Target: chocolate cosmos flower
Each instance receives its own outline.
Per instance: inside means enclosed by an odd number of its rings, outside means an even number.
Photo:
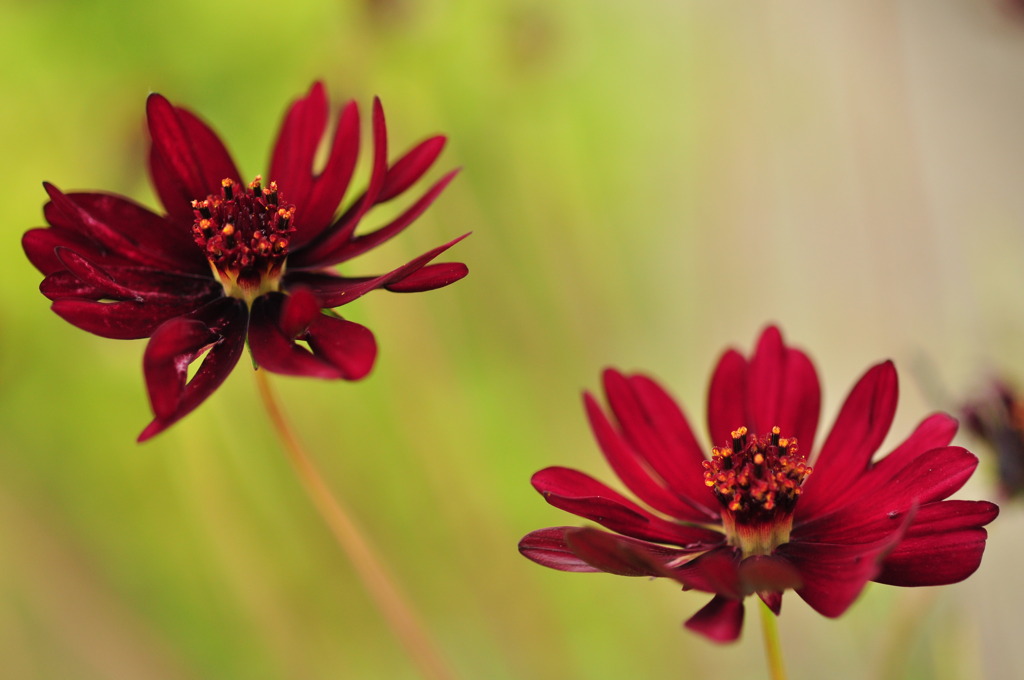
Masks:
[[[944,500],[962,486],[976,467],[976,458],[962,447],[948,446],[958,428],[955,419],[940,413],[927,417],[902,444],[880,459],[871,460],[893,421],[897,398],[897,376],[891,361],[872,367],[853,388],[823,444],[812,457],[821,393],[815,369],[805,353],[785,345],[777,328],[767,328],[750,360],[732,349],[723,355],[712,376],[708,404],[708,427],[714,446],[709,459],[674,400],[649,377],[605,371],[604,382],[611,419],[589,393],[584,404],[596,439],[613,470],[644,505],[635,502],[581,472],[558,466],[536,473],[531,482],[550,504],[611,529],[556,527],[531,532],[519,543],[521,552],[536,563],[558,570],[672,578],[687,588],[713,593],[715,597],[685,624],[716,641],[734,641],[742,628],[744,597],[756,593],[778,615],[784,590],[793,589],[818,613],[837,618],[851,605],[868,581],[904,586],[944,585],[962,580],[978,568],[987,536],[983,526],[996,517],[999,509],[990,502]]]
[[[46,276],[40,287],[59,316],[90,333],[117,339],[150,338],[143,357],[145,379],[155,418],[139,437],[140,442],[160,432],[197,407],[227,378],[248,342],[254,364],[275,373],[357,381],[370,371],[376,355],[376,341],[369,330],[330,311],[380,287],[397,293],[438,289],[468,274],[462,263],[427,264],[460,239],[441,246],[384,275],[369,277],[340,276],[330,268],[370,250],[405,229],[434,201],[456,173],[450,171],[394,219],[366,234],[354,232],[368,210],[401,195],[429,169],[442,150],[446,138],[438,136],[423,141],[393,163],[388,163],[385,118],[378,100],[372,110],[373,163],[367,189],[336,216],[355,169],[360,143],[360,116],[354,101],[342,108],[321,170],[314,167],[330,114],[324,87],[318,82],[286,114],[272,154],[267,183],[258,176],[246,185],[220,138],[194,114],[153,93],[146,102],[151,145],[149,170],[167,215],[157,215],[126,198],[104,193],[65,193],[45,183],[50,199],[43,211],[49,227],[29,230],[22,243],[29,260]],[[201,364],[189,380],[188,366],[205,354]]]
[[[1007,382],[1000,380],[990,384],[985,397],[968,404],[963,410],[966,428],[986,443],[995,455],[1000,491],[1005,498],[1024,496],[1024,403],[1017,392]]]

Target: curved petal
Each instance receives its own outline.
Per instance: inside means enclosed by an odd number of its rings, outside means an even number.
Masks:
[[[707,415],[710,440],[713,446],[731,443],[730,433],[746,423],[747,361],[740,353],[734,350],[728,350],[720,359],[713,373],[709,389]]]
[[[992,521],[998,514],[998,507],[986,501],[944,501],[922,506],[904,537],[883,562],[881,573],[873,580],[890,585],[908,586],[946,585],[964,580],[978,568],[984,551],[987,532],[981,527]]]
[[[912,508],[944,499],[962,487],[977,466],[977,458],[966,449],[951,446],[931,450],[910,461],[899,471],[890,467],[872,469],[846,493],[847,501],[838,508],[819,516],[801,512],[802,499],[798,502],[795,515],[793,535],[802,539],[836,543],[863,543],[876,540],[880,534],[885,534],[897,519],[906,515]]]
[[[873,465],[871,469],[883,470],[890,468],[901,468],[905,466],[912,460],[932,449],[948,446],[952,441],[958,429],[958,424],[956,419],[944,413],[935,413],[924,419],[915,429],[910,436],[890,453]]]
[[[167,237],[176,227],[163,218],[121,197],[102,194],[65,194],[49,183],[43,184],[51,200],[43,209],[48,221],[57,226],[76,231],[100,247],[100,252],[109,251],[122,257],[129,263],[191,273],[209,271],[200,252],[195,246],[189,252]]]
[[[866,545],[834,545],[791,542],[778,547],[775,553],[786,558],[796,567],[803,585],[795,591],[816,611],[825,616],[832,618],[840,616],[854,602],[868,582],[878,575],[883,554],[899,539],[896,535],[889,543]]]
[[[625,446],[615,448],[634,455],[638,468],[633,474],[650,475],[658,486],[664,487],[686,505],[681,509],[686,513],[674,516],[695,521],[716,522],[719,518],[718,503],[704,483],[702,464],[706,459],[683,413],[669,395],[653,380],[644,376],[624,376],[611,368],[603,373],[604,388],[612,411],[618,423]]]
[[[180,222],[189,223],[193,220],[191,201],[204,199],[209,195],[218,193],[223,179],[228,178],[238,181],[242,179],[229,153],[217,135],[204,123],[188,110],[173,106],[164,96],[154,93],[147,100],[147,118],[152,144],[150,159],[151,171],[155,188],[168,213]]]
[[[658,565],[678,559],[688,559],[689,555],[684,552],[590,528],[570,528],[565,530],[564,537],[566,545],[572,553],[593,567],[607,573],[625,576],[640,576],[655,577],[660,575]]]
[[[161,432],[195,409],[223,383],[240,358],[245,340],[246,309],[243,302],[230,298],[223,298],[194,313],[190,319],[172,319],[157,329],[146,349],[143,362],[147,386],[156,417],[139,435],[138,441],[142,442]],[[189,365],[197,359],[208,346],[210,350],[191,380],[185,381]]]
[[[762,333],[747,372],[746,397],[746,411],[749,420],[742,423],[755,433],[768,434],[774,426],[779,426],[784,436],[797,438],[799,446],[805,451],[811,451],[820,412],[820,386],[814,366],[803,352],[786,346],[777,327],[770,326]]]
[[[343,247],[351,238],[362,217],[379,201],[379,193],[386,179],[387,167],[387,136],[384,115],[379,99],[375,98],[372,111],[372,128],[374,144],[373,164],[368,189],[334,223],[301,249],[291,254],[290,258],[295,266],[326,266],[328,255]]]
[[[388,273],[375,277],[347,278],[321,272],[314,272],[289,270],[285,275],[284,282],[289,290],[296,286],[305,287],[315,293],[325,308],[332,308],[347,304],[373,290],[398,283],[421,269],[432,260],[467,236],[465,234],[420,256]]]
[[[574,554],[565,541],[565,532],[575,527],[560,526],[548,528],[534,531],[527,535],[518,543],[519,552],[529,559],[543,566],[562,571],[573,572],[584,572],[597,573],[602,571],[592,566]]]
[[[804,485],[798,511],[811,516],[822,513],[836,506],[850,487],[869,467],[871,458],[889,431],[895,412],[898,396],[898,381],[895,369],[890,360],[870,368],[853,388],[843,405],[832,429],[816,458],[812,462],[814,472]]]
[[[621,436],[592,396],[586,392],[584,399],[587,416],[595,438],[609,464],[625,485],[644,502],[659,511],[678,519],[696,521],[709,521],[708,513],[697,509],[707,496],[696,498],[693,503],[686,502],[667,489],[661,479],[656,477],[640,452]],[[616,391],[618,386],[612,378],[611,390]]]
[[[732,642],[739,638],[742,628],[745,608],[742,600],[716,595],[710,602],[684,623],[685,627],[706,637],[714,642],[723,643]]]
[[[297,306],[304,306],[302,296],[296,302],[281,294],[270,294],[258,298],[253,305],[249,333],[249,340],[254,362],[267,370],[281,374],[336,379],[356,380],[365,376],[372,366],[376,353],[376,344],[371,332],[361,325],[339,318],[326,316],[317,310],[315,316],[303,324],[297,320],[309,311],[296,311]],[[282,318],[290,331],[300,327],[306,329],[298,336],[289,335],[282,327]],[[308,342],[312,352],[296,344],[296,339]]]
[[[164,321],[195,311],[196,301],[188,298],[173,302],[140,302],[133,300],[106,303],[93,300],[73,298],[62,298],[54,301],[50,308],[60,317],[77,327],[99,336],[114,339],[137,339],[149,337]]]
[[[40,291],[51,300],[73,297],[95,300],[131,300],[168,305],[191,304],[194,309],[222,294],[220,285],[210,277],[202,277],[172,273],[146,267],[105,266],[70,249],[58,246],[54,253],[67,269],[47,275],[40,285]]]
[[[445,175],[437,182],[419,199],[391,222],[371,232],[339,241],[333,249],[317,249],[315,260],[308,254],[301,250],[295,253],[292,259],[301,266],[307,263],[311,266],[329,266],[342,263],[376,247],[403,231],[417,219],[437,198],[458,172],[458,168]]]
[[[672,523],[654,515],[590,476],[573,469],[561,467],[549,467],[533,475],[531,483],[551,505],[584,518],[592,520],[613,531],[642,540],[676,544],[689,550],[705,550],[724,541],[723,535],[715,531],[703,528]]]
[[[59,227],[40,228],[29,229],[22,237],[22,247],[30,263],[45,276],[65,269],[56,254],[56,249],[60,247],[69,248],[102,264],[117,263],[126,263],[125,258],[116,255],[104,254],[101,246],[75,230]]]
[[[467,276],[469,272],[468,267],[462,263],[451,262],[427,265],[399,281],[384,286],[385,289],[391,292],[405,293],[424,292],[438,289],[449,285]]]
[[[274,147],[270,164],[269,180],[277,182],[282,192],[297,207],[296,223],[308,223],[308,216],[304,214],[313,183],[313,162],[327,125],[329,110],[325,90],[322,82],[315,82],[305,97],[300,98],[291,105],[283,121]]]
[[[439,135],[427,139],[421,142],[407,152],[389,167],[379,193],[377,201],[383,203],[403,193],[426,173],[440,155],[446,143],[446,137]]]

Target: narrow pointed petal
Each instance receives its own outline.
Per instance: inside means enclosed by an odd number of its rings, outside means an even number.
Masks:
[[[176,319],[169,321],[166,331],[162,326],[149,343],[144,359],[144,369],[151,402],[157,415],[139,436],[138,441],[142,442],[161,432],[195,409],[223,383],[240,358],[245,342],[246,307],[239,300],[224,298],[198,311],[190,320]],[[187,383],[183,379],[189,364],[195,361],[206,347],[210,348],[197,371]]]
[[[338,240],[334,250],[318,249],[314,260],[307,252],[300,250],[292,257],[297,266],[330,266],[347,261],[378,246],[403,231],[417,219],[437,198],[459,171],[453,170],[439,180],[418,200],[390,223],[371,232],[344,240]]]
[[[874,579],[878,582],[898,586],[916,586],[945,585],[962,581],[977,570],[983,554],[988,533],[981,527],[992,521],[998,514],[998,507],[991,503],[982,501],[944,501],[922,506],[903,539],[884,560],[881,573]]]
[[[565,532],[575,527],[560,526],[533,531],[518,542],[518,548],[521,554],[540,565],[561,571],[598,573],[602,570],[592,566],[574,554],[565,542]]]
[[[325,90],[321,82],[315,82],[306,96],[295,101],[286,114],[281,126],[272,155],[268,180],[276,181],[288,200],[297,206],[298,212],[297,222],[302,223],[304,209],[308,202],[313,183],[313,163],[328,122],[329,108]]]
[[[668,522],[656,516],[600,482],[581,472],[565,467],[550,467],[536,473],[530,481],[551,505],[596,522],[609,529],[638,539],[671,543],[685,547],[690,550],[702,550],[720,544],[724,539],[723,535],[713,530]]]
[[[328,256],[344,246],[351,238],[362,217],[378,202],[379,194],[385,180],[387,171],[387,136],[384,115],[379,99],[375,98],[372,111],[372,125],[374,145],[374,156],[369,185],[364,194],[354,202],[337,221],[312,241],[292,255],[294,266],[328,266]]]
[[[812,461],[814,472],[805,485],[799,509],[809,515],[820,514],[837,505],[851,486],[868,468],[873,455],[888,432],[895,413],[898,394],[898,379],[893,363],[888,361],[872,367],[855,385],[842,407],[836,421],[817,458]]]
[[[445,146],[446,140],[445,136],[434,136],[420,143],[405,154],[389,167],[378,197],[378,202],[383,203],[404,192],[425,174],[434,163]]]
[[[747,416],[745,407],[747,390],[747,376],[748,368],[746,359],[737,351],[729,350],[720,359],[714,371],[709,389],[707,414],[709,434],[712,445],[723,445],[731,441],[730,433],[739,427],[746,424]]]
[[[330,226],[352,179],[359,151],[360,141],[360,125],[358,107],[354,101],[350,101],[341,111],[326,164],[322,173],[313,180],[313,185],[308,199],[297,217],[298,230],[292,240],[293,247],[296,248],[318,236]]]
[[[716,521],[719,515],[716,509],[718,503],[704,483],[702,463],[706,459],[683,414],[663,389],[650,379],[643,376],[626,377],[610,368],[603,373],[604,388],[611,408],[619,424],[628,452],[635,454],[638,466],[652,470],[659,486],[665,487],[675,499],[683,501],[682,515],[672,511],[673,516],[698,521]],[[637,470],[634,474],[647,475],[646,470]]]
[[[186,109],[174,107],[167,99],[158,94],[151,94],[147,101],[147,116],[152,143],[151,158],[151,169],[157,192],[169,213],[179,221],[190,222],[192,214],[191,202],[219,192],[221,181],[226,178],[241,181],[240,176],[229,153],[218,137],[207,125]]]
[[[734,599],[716,595],[709,603],[683,624],[686,628],[703,635],[714,642],[723,643],[732,642],[739,638],[742,628],[744,616],[744,606],[742,600]]]
[[[663,481],[653,476],[649,467],[639,452],[620,436],[592,395],[588,393],[584,395],[585,408],[592,431],[608,463],[626,486],[644,502],[659,511],[676,518],[697,521],[707,521],[707,513],[695,510],[696,503],[691,504],[680,499],[666,488]],[[619,386],[619,381],[612,377],[612,384],[609,389],[615,391]],[[698,467],[694,474],[702,474]]]
[[[465,264],[453,262],[427,265],[410,275],[397,282],[385,285],[384,288],[391,292],[405,293],[424,292],[439,289],[449,285],[467,276],[469,272],[468,268]]]
[[[284,281],[289,290],[296,285],[307,288],[316,294],[325,308],[332,308],[347,304],[373,290],[397,283],[424,267],[432,260],[467,236],[467,234],[457,238],[422,255],[388,273],[375,277],[345,278],[319,272],[290,271],[285,274]]]

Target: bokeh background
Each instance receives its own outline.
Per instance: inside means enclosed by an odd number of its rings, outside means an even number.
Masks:
[[[140,370],[144,343],[105,340],[77,330],[51,313],[17,241],[26,228],[41,225],[42,179],[66,189],[105,189],[156,206],[145,172],[144,99],[153,90],[197,111],[220,132],[246,174],[265,173],[270,144],[287,102],[323,78],[335,104],[382,96],[396,153],[434,132],[450,135],[440,166],[465,168],[428,214],[403,236],[352,265],[348,273],[379,272],[466,231],[475,232],[451,253],[471,266],[470,278],[444,290],[414,297],[374,293],[344,311],[376,332],[381,352],[371,378],[355,384],[276,378],[290,416],[334,489],[348,501],[462,677],[494,679],[766,677],[754,607],[740,643],[717,647],[679,628],[707,599],[664,582],[550,572],[518,556],[515,542],[530,529],[573,522],[531,490],[529,475],[548,464],[569,465],[613,481],[588,431],[578,397],[608,364],[657,374],[700,424],[708,375],[724,346],[750,348],[761,327],[772,321],[815,358],[825,386],[824,424],[830,421],[852,381],[870,364],[891,356],[901,370],[902,398],[890,445],[931,409],[952,409],[997,372],[1024,381],[1024,172],[1024,24],[993,0],[715,0],[436,0],[92,2],[0,0],[0,185],[3,195],[0,321],[0,678],[147,679],[410,678],[417,677],[304,495],[268,426],[244,360],[223,388],[186,420],[144,446],[133,442],[150,417]],[[844,617],[826,621],[790,594],[779,624],[792,678],[1022,678],[1022,507],[1006,503],[979,573],[962,585],[918,590],[871,586]],[[960,497],[993,498],[992,467],[987,461]]]

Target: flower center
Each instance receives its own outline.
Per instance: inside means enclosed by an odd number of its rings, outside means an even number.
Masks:
[[[713,447],[711,460],[703,462],[705,482],[723,505],[723,523],[728,543],[741,549],[744,557],[771,554],[775,547],[788,542],[794,509],[804,481],[812,471],[803,454],[798,452],[796,438],[780,438],[780,429],[775,426],[767,436],[749,435],[746,426],[732,432],[732,446],[727,448]]]
[[[210,195],[205,199],[192,202],[195,218],[192,229],[194,240],[208,258],[213,272],[224,288],[226,295],[245,300],[249,305],[260,295],[278,290],[288,251],[289,234],[294,231],[293,221],[295,206],[284,202],[278,191],[276,182],[271,182],[266,189],[261,187],[261,179],[258,175],[246,189],[231,179],[223,179],[221,196]]]

